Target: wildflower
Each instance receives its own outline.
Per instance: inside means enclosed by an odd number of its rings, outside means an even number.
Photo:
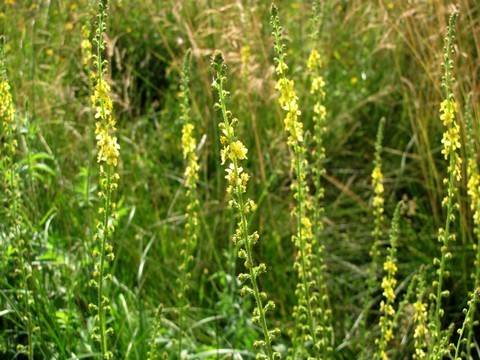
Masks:
[[[383,266],[386,273],[382,280],[381,284],[383,291],[384,301],[383,299],[380,305],[380,311],[382,315],[380,318],[380,326],[381,334],[380,338],[375,341],[379,348],[374,357],[376,359],[381,359],[388,358],[386,352],[387,345],[394,337],[393,329],[395,325],[394,318],[396,312],[393,306],[396,297],[395,294],[395,288],[397,285],[397,280],[394,278],[397,271],[397,262],[396,255],[399,230],[400,216],[400,211],[403,203],[399,202],[396,207],[389,235],[390,243],[389,252]]]
[[[223,120],[219,125],[222,134],[220,140],[222,147],[220,153],[222,164],[227,163],[225,178],[228,182],[227,191],[232,197],[228,204],[236,210],[240,218],[233,240],[235,244],[241,241],[242,247],[238,253],[239,257],[245,259],[244,264],[248,272],[240,274],[238,278],[244,285],[240,293],[254,295],[256,306],[253,311],[252,323],[257,323],[261,326],[264,338],[256,341],[254,347],[259,351],[264,350],[266,354],[258,353],[257,358],[273,360],[281,358],[280,353],[273,351],[272,340],[279,333],[277,329],[270,331],[267,326],[265,313],[274,308],[274,303],[269,301],[264,305],[266,294],[260,291],[257,279],[260,274],[266,271],[266,264],[255,266],[253,258],[253,247],[258,241],[259,237],[258,232],[248,233],[249,225],[247,215],[257,207],[252,199],[245,199],[244,195],[250,177],[240,165],[241,161],[246,159],[247,149],[235,134],[235,127],[239,120],[232,118],[231,112],[222,112]],[[215,105],[216,109],[225,108],[226,99],[229,94],[223,87],[226,80],[225,73],[226,67],[223,56],[220,52],[215,52],[211,65],[216,73],[212,86],[218,93],[219,99]],[[248,280],[251,286],[245,284]]]
[[[376,165],[372,173],[372,184],[374,191],[374,196],[372,204],[374,211],[374,215],[382,214],[384,210],[383,208],[384,202],[383,192],[384,194],[383,176],[380,165]]]
[[[447,161],[451,153],[455,153],[457,149],[461,148],[459,133],[459,129],[458,124],[454,123],[451,127],[444,132],[442,140],[443,148],[442,153]]]
[[[413,315],[413,320],[415,328],[414,333],[414,340],[415,354],[413,355],[413,359],[425,359],[426,355],[424,350],[427,346],[427,338],[429,337],[429,333],[427,325],[428,315],[427,309],[427,305],[424,301],[426,291],[425,278],[425,267],[421,267],[420,274],[416,276],[419,279],[416,291],[417,295],[416,301],[413,305],[415,311]]]
[[[457,191],[456,182],[461,181],[461,170],[460,168],[461,160],[457,150],[460,148],[459,131],[459,127],[455,119],[455,114],[457,111],[457,106],[452,94],[451,85],[454,80],[451,73],[453,66],[453,60],[450,58],[453,51],[453,42],[455,30],[455,21],[458,13],[454,12],[450,18],[445,39],[444,54],[444,62],[442,65],[444,73],[442,85],[446,93],[445,99],[440,105],[440,118],[445,128],[442,140],[443,147],[442,153],[448,162],[447,170],[450,175],[443,180],[447,187],[447,193],[442,202],[442,206],[446,208],[447,215],[444,229],[440,228],[438,234],[438,240],[441,244],[441,258],[434,261],[434,264],[438,266],[437,277],[433,284],[435,293],[431,295],[432,303],[432,316],[429,317],[428,329],[431,336],[430,356],[437,358],[441,358],[449,354],[448,343],[448,330],[442,330],[441,325],[441,321],[444,311],[442,307],[442,298],[448,296],[448,291],[443,291],[443,285],[444,277],[447,276],[447,262],[451,257],[448,244],[455,239],[455,235],[452,231],[452,222],[455,216],[454,211],[459,207],[456,203],[456,195]]]
[[[233,141],[230,145],[230,153],[229,158],[233,160],[235,158],[239,160],[243,160],[246,159],[246,154],[248,151],[241,141],[236,140],[238,141]]]
[[[17,148],[15,114],[14,105],[6,72],[4,39],[0,38],[0,131],[2,138],[2,150],[0,154],[0,168],[2,169],[0,186],[2,190],[2,206],[0,206],[0,240],[4,249],[8,249],[9,255],[4,258],[8,260],[10,255],[15,268],[12,288],[17,288],[15,306],[18,307],[16,311],[22,316],[16,321],[24,327],[21,331],[26,334],[26,345],[17,345],[17,353],[25,353],[29,359],[34,359],[34,347],[33,334],[36,328],[32,294],[31,280],[33,268],[30,261],[31,255],[31,247],[28,236],[25,236],[26,228],[24,215],[25,211],[22,198],[21,189],[22,184],[19,174],[19,165],[15,158]]]
[[[320,55],[317,50],[313,50],[310,55],[308,59],[307,66],[309,70],[313,72],[322,67],[322,63]]]
[[[383,132],[385,121],[383,117],[379,123],[375,144],[374,165],[371,176],[372,180],[371,184],[373,189],[372,212],[374,219],[373,239],[370,250],[371,262],[369,271],[369,275],[366,281],[367,293],[364,302],[364,320],[371,306],[372,296],[378,285],[378,280],[377,269],[379,264],[380,250],[379,250],[382,233],[381,226],[383,221],[384,203],[384,191],[381,154],[382,150]],[[383,294],[388,302],[392,302],[396,299],[393,289],[397,282],[392,278],[396,272],[396,263],[391,259],[387,259],[384,264],[384,269],[388,275],[382,279],[381,286],[384,290]],[[364,342],[368,336],[368,330],[366,324],[366,319],[362,323],[362,329],[364,333]],[[385,319],[383,324],[382,331],[388,331],[388,325],[390,320]],[[380,348],[380,353],[387,342],[389,341],[379,340],[383,344]]]
[[[455,114],[457,111],[457,106],[456,102],[450,99],[446,99],[441,103],[440,108],[440,118],[442,121],[444,126],[446,126],[450,125],[455,118]]]
[[[98,274],[91,282],[97,289],[97,304],[90,307],[96,312],[94,318],[97,323],[91,337],[100,343],[101,354],[104,359],[111,359],[114,355],[109,349],[107,338],[109,334],[113,333],[113,329],[107,326],[107,316],[111,311],[107,289],[107,285],[112,275],[107,273],[106,263],[114,260],[113,246],[109,242],[115,229],[114,222],[117,218],[116,209],[116,204],[113,200],[113,192],[118,186],[119,175],[116,170],[120,153],[120,146],[117,139],[114,135],[116,122],[113,116],[113,103],[110,97],[110,87],[106,81],[105,76],[107,72],[106,63],[101,56],[106,47],[106,43],[103,39],[103,33],[106,29],[105,21],[107,16],[107,2],[100,0],[98,4],[98,13],[94,41],[97,47],[96,55],[92,56],[97,72],[94,79],[95,84],[91,98],[96,120],[95,129],[95,137],[97,144],[97,161],[99,165],[99,185],[100,189],[99,194],[101,203],[99,207],[100,214],[97,226],[97,232],[94,236],[99,253],[98,260],[93,271],[94,274]],[[84,47],[88,55],[88,46]]]
[[[4,79],[0,79],[0,100],[1,98],[0,107],[0,117],[5,126],[14,126],[14,110],[13,103],[10,90],[10,84]]]
[[[275,87],[279,92],[279,106],[286,112],[284,120],[284,128],[287,135],[287,142],[294,155],[291,161],[291,168],[295,176],[292,187],[295,204],[292,215],[296,220],[297,225],[296,232],[292,239],[297,250],[294,266],[297,271],[298,280],[296,289],[297,301],[293,315],[296,320],[297,326],[293,341],[295,349],[299,349],[299,353],[292,354],[292,357],[310,357],[312,352],[316,358],[320,358],[320,351],[327,352],[327,347],[321,339],[327,332],[328,315],[324,301],[319,308],[315,306],[319,298],[323,298],[324,294],[319,294],[320,287],[324,291],[324,284],[319,284],[317,280],[322,279],[323,264],[317,257],[317,252],[321,252],[322,248],[318,244],[317,239],[312,230],[312,223],[310,219],[310,213],[313,206],[310,199],[309,189],[306,183],[306,175],[308,164],[305,154],[303,124],[300,119],[301,112],[299,108],[294,81],[287,78],[286,73],[288,67],[285,61],[286,54],[282,39],[277,8],[272,4],[271,13],[271,25],[273,30],[272,34],[275,38],[274,47],[277,55],[275,59],[276,65],[277,83]],[[324,95],[323,90],[324,82],[319,76],[315,76],[311,90],[315,93],[320,93],[320,100]],[[326,116],[326,110],[320,103],[315,108],[319,127],[322,133],[324,126],[322,122]],[[319,52],[312,52],[308,62],[309,69],[318,69],[321,65]],[[320,145],[319,159],[324,157],[322,145]],[[318,194],[322,193],[318,182],[316,182]],[[315,225],[319,224],[317,211],[315,219]],[[313,344],[309,350],[305,345],[309,343]],[[325,325],[325,332],[318,330]],[[315,136],[320,140],[317,130]]]
[[[192,136],[192,132],[194,128],[193,124],[189,123],[187,123],[183,126],[182,131],[182,142],[183,154],[184,158],[187,158],[189,154],[190,154],[195,151],[196,146],[195,141],[195,140]]]
[[[227,174],[225,177],[229,183],[233,184],[234,185],[241,185],[242,181],[239,175],[243,172],[243,168],[239,167],[235,168],[234,164],[230,163],[229,167],[226,170]]]
[[[197,186],[199,168],[198,161],[198,157],[196,153],[196,140],[194,135],[195,127],[192,119],[190,115],[190,95],[189,82],[190,60],[190,51],[186,52],[182,68],[180,87],[180,119],[183,123],[181,140],[184,158],[186,163],[184,174],[186,191],[186,196],[188,203],[186,207],[185,217],[186,221],[184,236],[180,243],[179,253],[181,254],[181,260],[178,269],[180,275],[178,279],[179,289],[177,296],[179,300],[179,324],[178,345],[178,358],[182,358],[184,332],[186,331],[185,326],[186,312],[190,305],[186,296],[189,289],[189,280],[191,277],[191,267],[192,255],[196,247],[199,229],[198,226],[198,213],[199,203],[196,190]]]
[[[90,62],[92,58],[92,45],[90,39],[90,30],[89,30],[87,25],[83,25],[81,29],[82,38],[81,45],[82,61],[84,66],[87,66]]]

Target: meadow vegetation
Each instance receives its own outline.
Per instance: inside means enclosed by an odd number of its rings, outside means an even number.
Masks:
[[[268,3],[256,0],[142,1],[129,0],[1,1],[0,6],[0,271],[0,359],[479,359],[480,236],[479,111],[480,5],[471,1],[386,1],[336,0]]]

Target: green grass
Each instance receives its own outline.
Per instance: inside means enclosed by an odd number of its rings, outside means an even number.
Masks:
[[[259,231],[260,240],[251,250],[254,263],[266,263],[266,272],[258,278],[258,287],[275,302],[275,309],[266,313],[268,328],[282,331],[272,342],[272,350],[287,356],[298,341],[291,336],[299,321],[291,316],[297,304],[298,269],[293,266],[299,252],[291,238],[297,231],[297,221],[290,213],[298,205],[290,187],[298,177],[290,165],[295,150],[289,147],[276,91],[275,52],[270,25],[270,4],[259,1],[109,1],[104,57],[108,62],[108,76],[120,150],[118,189],[113,193],[118,217],[111,241],[116,258],[104,270],[113,276],[106,289],[112,312],[103,319],[113,332],[106,342],[115,359],[175,358],[183,356],[193,359],[255,358],[254,343],[265,336],[260,326],[251,322],[256,299],[241,295],[237,275],[245,271],[244,260],[237,257],[241,245],[232,243],[239,215],[228,206],[227,181],[220,157],[221,116],[213,109],[218,95],[210,88],[215,75],[210,66],[212,53],[222,50],[227,65],[226,86],[231,93],[226,105],[239,120],[235,133],[249,151],[241,166],[251,177],[243,195],[254,200],[258,208],[244,217],[250,229]],[[311,219],[324,225],[320,233],[322,284],[311,287],[315,292],[328,294],[333,330],[330,350],[316,353],[318,358],[352,359],[373,357],[379,351],[373,341],[363,345],[366,327],[373,338],[380,338],[383,264],[391,245],[387,236],[397,202],[403,199],[396,253],[394,337],[384,348],[390,359],[411,358],[415,351],[415,303],[421,300],[431,309],[445,310],[445,316],[428,320],[443,330],[436,344],[452,322],[455,327],[448,342],[454,344],[451,356],[466,351],[457,330],[472,344],[471,358],[478,358],[476,327],[464,322],[463,308],[473,322],[480,319],[471,295],[478,281],[477,236],[470,197],[476,194],[468,186],[467,158],[478,162],[478,105],[479,6],[470,1],[460,0],[454,47],[451,93],[458,106],[462,181],[455,184],[458,209],[448,228],[457,238],[447,244],[453,258],[446,263],[441,287],[431,286],[437,276],[433,258],[443,256],[436,236],[448,217],[441,204],[448,188],[441,181],[449,175],[441,144],[443,128],[438,106],[445,97],[442,81],[443,41],[453,5],[431,2],[416,2],[318,1],[318,16],[310,22],[313,12],[310,2],[278,1],[289,79],[294,80],[304,131],[306,156],[313,161],[304,169],[311,197],[302,201],[318,201],[312,210],[324,208]],[[97,302],[98,292],[87,284],[92,279],[95,224],[101,205],[93,109],[91,103],[92,83],[82,58],[82,25],[89,29],[93,40],[98,1],[70,0],[59,2],[31,1],[0,2],[0,27],[5,44],[5,71],[13,101],[16,127],[10,135],[2,119],[0,170],[5,175],[11,168],[18,178],[16,185],[3,175],[0,184],[0,358],[101,358],[102,348],[90,338],[96,322],[88,304]],[[194,125],[199,169],[195,190],[197,223],[184,216],[192,199],[186,191],[181,129],[185,126],[181,82],[182,62],[190,48],[189,119]],[[378,266],[372,267],[370,252],[374,228],[372,174],[378,123],[385,117],[381,158],[385,203],[378,244]],[[306,63],[313,48],[321,55],[325,97],[320,100],[326,108],[326,130],[316,128],[314,107],[319,99],[310,93],[311,77]],[[188,247],[192,259],[185,259],[186,229],[195,225],[194,240]],[[451,295],[433,306],[428,294],[448,290]],[[320,132],[326,156],[317,161],[314,154]],[[306,349],[313,349],[306,335],[302,341]],[[316,196],[319,187],[324,187],[324,196]],[[13,151],[4,145],[17,141]],[[419,293],[411,281],[424,287]],[[373,304],[365,311],[365,298]],[[367,280],[376,267],[374,281]]]

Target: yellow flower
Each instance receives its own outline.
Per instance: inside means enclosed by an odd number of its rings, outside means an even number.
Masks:
[[[103,128],[102,124],[98,121],[96,124],[96,130],[95,130],[98,149],[97,162],[105,162],[109,165],[117,166],[120,146],[117,142],[117,138],[109,135],[107,130]]]
[[[237,140],[237,141],[232,142],[230,145],[230,151],[229,158],[232,159],[236,158],[237,159],[242,160],[247,158],[246,155],[248,151],[248,149],[244,146],[242,142]]]
[[[395,294],[393,288],[396,284],[396,280],[392,279],[389,280],[386,276],[382,279],[382,283],[381,285],[384,290],[383,294],[387,300],[391,301],[392,303],[395,299]]]
[[[445,158],[447,160],[451,152],[454,152],[461,147],[460,141],[459,130],[457,123],[453,123],[449,129],[444,132],[443,136],[442,141],[441,141],[444,147],[442,150],[442,154],[444,154]]]
[[[194,127],[192,124],[188,123],[183,126],[182,131],[182,142],[183,154],[184,158],[187,158],[188,154],[196,152],[195,151],[196,146],[195,144],[195,140],[192,135],[192,130],[193,132]]]
[[[453,121],[455,116],[455,112],[457,112],[457,106],[456,102],[448,99],[446,99],[441,103],[440,108],[440,114],[441,112],[440,118],[443,122],[444,126],[448,125]]]
[[[310,55],[308,61],[307,65],[309,70],[311,71],[315,71],[317,68],[321,68],[322,66],[322,62],[319,53],[315,50],[313,50]]]
[[[14,120],[14,113],[13,102],[10,91],[10,84],[6,81],[0,81],[0,117],[5,124],[12,124]]]
[[[317,76],[319,77],[315,77],[312,82],[310,93],[313,94],[318,91],[320,90],[321,92],[322,98],[324,94],[322,91],[322,90],[325,86],[325,82],[323,78],[324,77]]]
[[[372,204],[374,209],[374,213],[378,213],[379,214],[383,213],[384,198],[383,197],[384,190],[383,179],[383,175],[379,166],[376,166],[372,172],[372,184],[374,191],[374,195]]]
[[[83,25],[81,29],[82,37],[81,47],[82,59],[84,65],[88,65],[92,58],[92,44],[90,40],[90,31],[86,25]]]
[[[384,262],[384,270],[393,275],[394,274],[397,272],[397,266],[394,261],[388,260]]]
[[[372,179],[376,182],[381,182],[383,178],[383,175],[380,168],[379,167],[375,167],[372,173]]]
[[[314,112],[319,115],[321,120],[326,120],[326,107],[323,105],[317,103],[314,107]]]
[[[242,181],[239,175],[243,172],[243,168],[238,166],[235,172],[235,165],[232,163],[230,163],[229,167],[225,170],[227,174],[225,177],[229,183],[231,183],[237,185],[241,185]]]
[[[297,97],[294,90],[294,80],[289,80],[285,78],[280,78],[276,84],[275,89],[279,90],[281,94],[278,101],[282,109],[289,111],[292,103],[296,103]]]
[[[249,64],[248,63],[251,56],[250,46],[246,45],[241,48],[241,61],[243,65]]]

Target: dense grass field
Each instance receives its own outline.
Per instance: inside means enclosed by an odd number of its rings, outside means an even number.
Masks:
[[[480,7],[475,1],[279,1],[274,5],[263,1],[5,0],[0,1],[0,275],[0,359],[480,359],[479,331],[480,247],[479,103]]]

